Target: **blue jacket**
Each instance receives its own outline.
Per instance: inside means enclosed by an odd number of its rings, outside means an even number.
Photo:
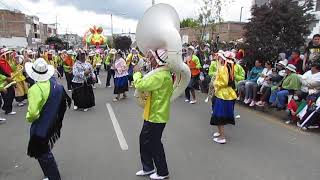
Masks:
[[[253,67],[249,73],[247,77],[247,80],[250,81],[257,82],[257,80],[260,76],[260,72],[261,74],[264,68],[262,67]]]

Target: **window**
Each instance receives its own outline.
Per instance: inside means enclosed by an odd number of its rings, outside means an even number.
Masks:
[[[320,11],[320,0],[317,0],[316,3],[316,11]]]
[[[35,38],[39,38],[39,35],[35,33]]]

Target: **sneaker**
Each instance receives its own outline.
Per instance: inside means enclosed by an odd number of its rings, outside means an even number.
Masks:
[[[284,123],[287,124],[291,124],[291,120],[288,120]]]
[[[73,91],[69,89],[68,92],[69,92]]]
[[[91,88],[96,89],[96,86],[94,86]]]
[[[8,115],[15,115],[17,113],[13,111],[7,114]]]
[[[25,105],[23,102],[21,102],[16,105],[19,107],[21,107]]]
[[[185,99],[185,102],[189,102],[190,100],[189,99]]]
[[[249,99],[244,103],[246,104],[250,104],[252,101],[253,100]]]
[[[191,103],[189,104],[194,104],[198,101],[195,100],[193,100],[189,102]]]
[[[142,170],[141,170],[137,172],[136,175],[137,176],[144,176],[149,175],[155,173],[155,170],[154,170],[147,172],[146,172]]]
[[[307,128],[311,129],[318,129],[320,127],[317,125],[312,125]]]
[[[254,107],[256,103],[255,101],[252,101],[249,106],[252,107]]]
[[[150,179],[154,180],[158,180],[167,179],[169,178],[168,174],[167,176],[160,176],[156,173],[152,173],[154,174],[150,175]]]
[[[239,98],[238,96],[236,100],[239,101],[241,100],[240,95]]]
[[[208,97],[205,99],[205,103],[208,103],[209,101],[209,97]]]
[[[246,104],[248,104],[248,100],[250,99],[244,99],[243,103],[244,102]]]
[[[215,138],[220,136],[220,133],[219,132],[215,132],[213,135],[214,139]]]
[[[120,100],[118,98],[114,98],[113,101],[114,102],[118,102]]]
[[[76,106],[74,106],[74,110],[77,110],[79,108]]]
[[[89,111],[88,110],[87,108],[82,110],[85,112]]]
[[[6,121],[6,119],[1,117],[0,118],[0,124],[7,122]]]
[[[240,119],[242,117],[240,115],[236,115],[235,118],[236,119]]]
[[[44,178],[46,179],[42,179],[45,180],[50,180],[48,178]]]
[[[219,144],[225,144],[226,143],[226,139],[216,138],[214,138],[213,141]]]
[[[106,87],[110,88],[113,86],[110,85]]]

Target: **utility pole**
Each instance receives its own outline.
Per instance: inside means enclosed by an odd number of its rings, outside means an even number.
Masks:
[[[241,7],[240,16],[240,22],[242,22],[242,16],[243,8],[245,7]]]
[[[113,39],[113,16],[111,12],[111,35]]]

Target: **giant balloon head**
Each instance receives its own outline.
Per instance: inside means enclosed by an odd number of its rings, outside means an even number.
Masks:
[[[102,27],[98,27],[94,26],[91,28],[85,33],[83,41],[88,45],[94,45],[98,47],[102,45],[106,45],[107,41],[106,37],[102,34],[103,30]]]

